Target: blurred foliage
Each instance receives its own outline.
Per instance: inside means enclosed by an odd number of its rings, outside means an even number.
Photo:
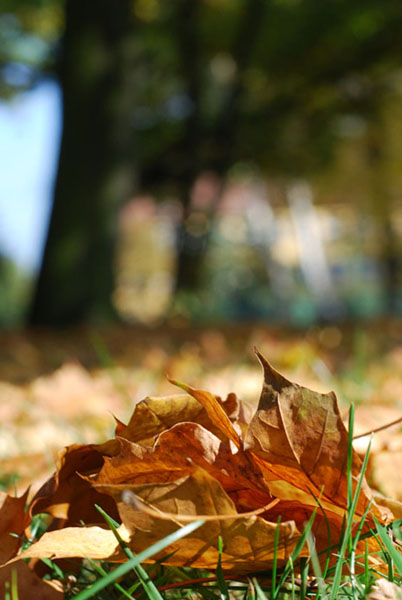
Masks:
[[[134,235],[145,239],[142,251],[132,236],[133,255],[146,252],[147,260],[122,264],[113,298],[124,316],[135,313],[135,304],[143,306],[143,320],[152,319],[169,307],[169,295],[176,291],[176,311],[193,317],[264,318],[278,314],[285,300],[293,322],[308,323],[323,314],[311,303],[309,285],[299,263],[288,265],[292,273],[281,278],[286,294],[274,286],[277,269],[273,240],[261,246],[247,235],[237,247],[222,231],[214,212],[228,180],[240,173],[270,181],[280,189],[281,204],[288,203],[289,184],[298,177],[308,182],[318,204],[353,203],[356,207],[353,219],[375,224],[375,235],[362,233],[358,259],[349,266],[329,257],[330,268],[348,270],[348,292],[342,289],[349,314],[376,314],[381,310],[400,310],[399,207],[402,185],[400,167],[402,119],[401,46],[402,5],[398,2],[329,0],[324,3],[308,0],[134,0],[115,7],[116,23],[129,6],[129,19],[120,38],[109,45],[108,0],[96,5],[69,0],[63,4],[54,0],[2,0],[0,23],[1,96],[34,86],[44,74],[60,75],[69,111],[70,146],[61,157],[62,184],[56,188],[55,206],[67,206],[66,193],[82,208],[92,202],[93,213],[72,208],[68,214],[60,212],[54,247],[48,246],[49,264],[58,264],[59,280],[48,271],[39,282],[48,281],[37,304],[51,302],[55,322],[90,318],[102,313],[102,298],[95,299],[96,289],[110,291],[104,266],[112,261],[104,258],[112,247],[111,214],[117,211],[119,197],[140,191],[152,194],[160,203],[173,198],[183,208],[175,221],[177,247],[159,253],[156,232],[150,247],[143,230]],[[194,187],[201,174],[211,172],[217,179],[215,194],[204,207],[194,206]],[[77,121],[79,99],[87,100],[84,122],[95,122],[101,113],[102,130],[114,133],[95,140],[96,126],[86,130],[86,138],[93,137],[93,145],[78,142],[83,125]],[[88,273],[95,279],[76,302],[74,309],[56,307],[69,297],[62,283],[74,279],[76,290],[88,287]],[[363,290],[354,284],[354,271],[379,270]],[[325,251],[356,254],[356,246],[331,242]],[[119,64],[119,87],[107,90],[112,62]],[[165,252],[158,275],[147,273],[148,265]],[[103,244],[102,259],[94,264],[97,248],[89,246],[98,235],[98,248]],[[62,248],[76,248],[77,236],[83,245],[73,258]],[[377,239],[378,249],[367,249],[367,239]],[[116,164],[104,165],[99,157],[112,157]],[[61,299],[49,297],[49,290],[60,290]],[[49,311],[46,306],[38,311],[41,321]],[[97,213],[96,233],[91,215]],[[87,165],[77,174],[77,164]],[[176,286],[171,280],[176,269]],[[376,288],[381,279],[384,290]]]
[[[221,174],[238,161],[250,160],[262,170],[290,175],[311,174],[328,163],[339,136],[337,124],[342,116],[372,120],[385,96],[394,90],[393,76],[398,70],[398,30],[402,17],[401,7],[395,2],[385,5],[379,1],[349,3],[342,0],[334,0],[322,4],[309,0],[287,2],[275,1],[244,0],[235,2],[152,2],[152,12],[140,9],[149,3],[135,2],[138,24],[135,35],[138,54],[137,100],[133,115],[138,140],[137,158],[146,183],[174,181],[187,175],[187,163],[191,160],[193,170],[209,169]],[[189,143],[182,143],[187,136]]]
[[[0,255],[0,328],[6,327],[10,328],[18,325],[24,320],[26,307],[32,292],[32,276],[24,272],[20,269],[8,258]]]
[[[187,171],[189,159],[198,172],[208,168],[220,172],[238,160],[251,160],[265,171],[272,169],[290,174],[315,171],[327,161],[342,127],[341,116],[349,120],[349,131],[362,119],[372,119],[382,102],[399,86],[401,5],[397,2],[331,0],[319,4],[314,0],[283,0],[189,1],[132,0],[132,34],[126,49],[135,59],[130,73],[132,101],[131,123],[136,132],[134,155],[146,183],[174,182]],[[13,68],[47,69],[56,58],[64,23],[63,4],[55,0],[1,0],[2,16],[0,20],[2,82],[8,89],[22,87],[24,80],[12,75]],[[191,146],[183,140],[190,137],[194,144],[190,157],[185,154]]]
[[[264,320],[304,327],[322,319],[339,321],[348,318],[377,318],[387,310],[383,276],[379,225],[373,215],[362,213],[356,205],[338,202],[310,208],[312,221],[305,223],[307,242],[297,238],[289,207],[274,204],[274,191],[261,187],[261,181],[234,180],[217,204],[197,293],[183,291],[175,295],[173,305],[169,305],[174,284],[173,268],[175,257],[174,222],[171,208],[165,203],[158,204],[151,198],[133,200],[122,213],[120,241],[118,249],[116,307],[128,322],[156,323],[169,311],[169,315],[200,323],[227,321],[247,321]],[[316,290],[312,289],[301,263],[301,254],[315,234],[324,253],[335,312],[328,311],[328,298],[322,306]],[[398,252],[402,252],[402,236],[399,229],[402,218],[402,210],[400,206],[394,213],[393,220],[398,241]],[[402,307],[402,280],[397,280],[395,300],[398,312]]]
[[[63,24],[63,5],[56,0],[22,0],[17,2],[13,0],[1,0],[0,29],[0,95],[7,98],[18,90],[31,87],[42,77],[44,73],[52,71]]]

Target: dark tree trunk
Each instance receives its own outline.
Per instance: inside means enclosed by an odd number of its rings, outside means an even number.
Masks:
[[[182,64],[182,73],[188,84],[187,92],[193,107],[183,139],[183,172],[180,179],[182,184],[180,201],[183,207],[183,219],[178,228],[177,241],[177,260],[175,292],[186,291],[195,291],[200,285],[202,278],[202,267],[204,262],[214,216],[214,210],[223,187],[227,171],[233,163],[234,149],[238,127],[238,121],[244,90],[244,76],[248,67],[264,21],[268,0],[247,0],[233,41],[232,56],[237,67],[237,72],[232,85],[228,91],[212,131],[207,132],[202,121],[202,54],[199,17],[199,0],[182,0],[180,13],[178,19],[179,28],[177,34],[181,50]],[[193,210],[191,202],[191,188],[204,170],[213,172],[220,180],[217,193],[207,210],[199,212]],[[205,158],[200,151],[204,144],[206,136],[213,151],[212,156]]]
[[[209,194],[207,205],[201,208],[197,208],[197,204],[193,205],[190,198],[191,192],[191,188],[183,191],[184,201],[182,199],[183,209],[183,217],[178,229],[177,240],[176,292],[185,291],[193,291],[199,288],[202,282],[202,275],[205,256],[208,246],[216,206],[222,191],[222,185],[220,180],[216,179]]]
[[[370,131],[367,148],[367,155],[369,170],[371,177],[372,203],[371,211],[376,221],[379,233],[379,238],[381,242],[380,255],[383,283],[383,291],[385,304],[384,308],[387,313],[397,312],[401,270],[401,262],[396,235],[392,221],[392,204],[387,175],[384,171],[385,158],[383,149],[388,146],[383,134],[384,129],[374,110],[372,120],[373,124]]]
[[[110,318],[114,313],[111,300],[114,282],[113,259],[119,206],[132,192],[131,134],[128,120],[131,101],[130,70],[131,0],[97,0],[66,0],[66,25],[59,68],[64,107],[63,132],[52,214],[44,256],[29,321],[35,325],[62,326],[90,319],[97,320]]]
[[[399,300],[399,295],[401,291],[401,269],[402,265],[396,236],[390,214],[385,217],[385,221],[382,225],[382,231],[384,239],[382,250],[382,257],[384,282],[386,305],[387,311],[392,314],[398,312]]]
[[[200,0],[180,0],[177,18],[177,32],[178,46],[181,64],[181,74],[187,85],[187,93],[191,106],[191,111],[187,120],[186,127],[182,140],[180,182],[179,191],[182,208],[182,218],[177,231],[177,259],[175,285],[175,293],[195,289],[199,286],[204,247],[204,239],[199,236],[194,236],[189,226],[191,218],[191,189],[200,170],[200,157],[199,153],[200,139],[201,67],[199,21]]]

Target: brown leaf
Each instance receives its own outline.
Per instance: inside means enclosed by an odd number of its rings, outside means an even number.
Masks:
[[[182,388],[197,400],[204,408],[210,420],[213,424],[225,437],[233,442],[238,449],[242,446],[242,442],[238,434],[225,411],[214,395],[206,391],[196,389],[183,383],[172,380],[169,380],[174,384]]]
[[[18,536],[22,536],[25,529],[28,524],[29,519],[25,512],[25,507],[29,489],[19,498],[12,497],[4,492],[0,492],[0,564],[4,563],[16,554],[21,544],[21,540],[9,534],[15,534]]]
[[[278,525],[259,516],[243,517],[238,513],[235,506],[218,481],[202,469],[196,468],[192,474],[167,483],[134,485],[116,485],[106,486],[107,491],[115,496],[123,523],[131,536],[130,547],[135,553],[140,551],[176,530],[180,524],[180,516],[185,515],[194,517],[208,515],[220,517],[233,515],[233,519],[209,521],[189,536],[174,544],[152,559],[156,560],[173,552],[175,554],[167,559],[167,564],[212,569],[216,568],[218,557],[218,537],[223,539],[222,567],[227,570],[234,570],[238,573],[245,573],[256,570],[267,569],[272,565],[275,534]],[[279,524],[278,564],[284,563],[300,537],[299,533],[292,520]],[[160,520],[123,501],[121,494],[129,489],[154,510],[177,515],[177,519],[167,520]]]
[[[122,552],[114,534],[111,530],[102,528],[98,526],[92,526],[88,527],[68,527],[54,531],[46,532],[37,542],[33,544],[19,555],[17,559],[36,558],[44,558],[57,559],[62,558],[85,557],[96,559],[105,559],[114,560],[116,556],[121,558],[125,556]],[[121,526],[118,531],[123,540],[128,540],[127,533],[124,527]]]
[[[289,381],[272,368],[262,355],[256,352],[264,370],[264,383],[257,412],[251,422],[245,440],[245,448],[252,452],[261,465],[265,476],[269,479],[280,479],[308,493],[312,492],[318,497],[323,489],[322,499],[345,509],[347,505],[347,490],[346,467],[348,448],[348,434],[342,422],[334,393],[324,394],[317,393]],[[371,496],[368,486],[364,482],[356,513],[362,515]],[[354,451],[353,456],[352,474],[355,483],[361,468],[361,461]],[[280,491],[276,486],[275,493]]]
[[[63,600],[65,595],[60,582],[45,581],[39,578],[28,566],[24,561],[18,561],[0,568],[0,598],[6,598],[6,583],[11,583],[12,573],[14,571],[17,582],[18,598],[21,600],[35,599],[40,600]]]
[[[140,442],[144,445],[152,445],[154,437],[180,422],[190,422],[197,423],[216,434],[220,433],[220,428],[216,427],[205,409],[199,401],[187,394],[178,394],[170,396],[156,398],[148,397],[136,405],[134,412],[127,426],[122,426],[121,422],[117,422],[116,434],[133,442]],[[216,400],[224,415],[228,419],[227,413],[236,418],[239,411],[239,405],[235,395],[231,393],[226,401],[221,404]]]
[[[371,457],[370,466],[370,476],[373,487],[380,490],[389,497],[402,502],[402,478],[398,474],[402,473],[402,450],[386,450],[378,452]]]
[[[368,596],[368,600],[402,600],[402,590],[400,586],[384,578],[379,578],[375,583],[372,590]]]
[[[191,473],[196,466],[202,467],[220,482],[226,491],[231,492],[238,490],[250,489],[264,497],[262,504],[267,504],[272,498],[266,485],[261,476],[259,469],[255,467],[244,452],[240,450],[234,456],[230,451],[229,447],[201,425],[194,423],[180,423],[159,435],[153,448],[147,448],[120,438],[120,451],[114,456],[105,458],[105,464],[96,476],[92,479],[92,483],[140,483],[165,482],[174,480]]]
[[[224,403],[208,392],[180,384],[189,394],[162,398],[148,398],[137,405],[128,425],[117,422],[117,438],[102,445],[77,445],[67,448],[60,454],[56,473],[35,497],[31,505],[32,512],[46,511],[70,525],[83,520],[91,527],[66,527],[58,531],[50,531],[23,553],[22,557],[89,557],[117,561],[126,560],[111,531],[94,525],[105,523],[92,505],[100,504],[109,515],[121,522],[120,533],[133,552],[139,552],[173,532],[185,522],[202,517],[206,519],[202,527],[157,555],[151,560],[165,559],[168,564],[214,569],[219,556],[218,537],[223,539],[222,567],[227,571],[243,574],[272,567],[275,534],[279,536],[278,567],[285,564],[316,504],[322,490],[321,503],[325,516],[318,510],[313,526],[317,550],[324,561],[328,543],[335,544],[339,541],[347,502],[346,464],[348,451],[348,435],[341,419],[334,394],[320,394],[290,382],[274,370],[259,354],[264,369],[265,379],[258,409],[251,422],[243,445],[237,422],[239,410],[236,398],[231,394]],[[362,514],[371,496],[368,486],[364,483],[356,514]],[[374,505],[373,511],[384,522],[393,518],[392,509],[382,502],[383,516]],[[354,452],[352,470],[354,486],[360,473],[361,462]],[[378,546],[374,538],[367,541],[370,551],[377,552]],[[337,560],[334,552],[330,557],[330,565]]]
[[[45,511],[56,518],[66,520],[67,524],[76,524],[83,521],[87,524],[94,523],[103,523],[102,517],[93,505],[97,504],[101,506],[114,518],[119,518],[114,503],[110,497],[101,494],[86,480],[82,478],[79,474],[88,476],[98,472],[102,467],[104,460],[101,452],[92,445],[85,445],[75,444],[64,449],[59,453],[56,472],[42,487],[33,498],[30,505],[30,514],[37,514]],[[113,448],[113,442],[108,447]],[[99,446],[105,450],[106,446]]]
[[[402,519],[402,502],[400,501],[385,497],[382,495],[374,492],[374,497],[377,505],[383,510],[388,511],[389,515],[388,521],[390,522],[396,519]]]
[[[199,468],[191,475],[166,484],[123,485],[107,486],[108,491],[114,494],[118,502],[123,524],[118,530],[121,536],[134,552],[138,552],[180,528],[180,515],[210,515],[234,517],[224,520],[210,521],[188,536],[166,548],[151,560],[157,560],[167,556],[164,562],[171,565],[190,566],[215,569],[219,555],[218,539],[221,535],[223,542],[222,567],[240,573],[270,568],[273,559],[275,534],[278,525],[257,516],[243,517],[237,513],[235,506],[218,482]],[[45,557],[49,558],[86,557],[116,561],[124,560],[124,555],[111,531],[93,526],[85,528],[68,528],[47,533],[37,542],[21,554],[19,558]],[[283,565],[301,535],[291,521],[279,524],[278,565]],[[132,491],[144,501],[151,504],[155,509],[177,514],[177,519],[159,520],[122,501],[120,494],[128,489]]]

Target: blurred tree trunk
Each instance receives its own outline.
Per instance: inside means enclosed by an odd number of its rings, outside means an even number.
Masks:
[[[176,23],[181,75],[186,83],[190,110],[181,144],[181,169],[179,187],[179,197],[182,207],[182,219],[178,226],[177,237],[177,259],[175,285],[175,293],[182,291],[197,289],[200,283],[201,272],[206,242],[206,230],[199,234],[191,226],[192,215],[191,190],[201,170],[200,144],[202,132],[201,114],[202,72],[201,41],[199,27],[199,13],[201,6],[200,0],[179,0]]]
[[[231,54],[237,69],[232,84],[229,88],[216,121],[211,131],[206,131],[202,113],[203,96],[202,91],[202,44],[199,18],[200,0],[181,0],[177,21],[177,35],[182,63],[181,67],[182,75],[187,84],[187,93],[192,106],[183,140],[183,171],[180,178],[181,186],[180,200],[183,208],[183,217],[178,229],[177,240],[177,259],[175,293],[196,290],[201,282],[203,265],[210,235],[215,208],[222,190],[228,168],[233,165],[234,148],[238,126],[239,113],[245,89],[245,73],[252,59],[254,48],[258,42],[264,20],[265,12],[269,4],[268,0],[246,0],[234,37]],[[213,172],[220,181],[215,199],[211,203],[206,211],[193,210],[191,199],[192,188],[203,171]],[[212,157],[206,161],[199,151],[204,137],[209,137],[209,145],[212,149]]]
[[[368,139],[367,150],[367,160],[371,177],[372,201],[372,212],[378,228],[380,243],[380,257],[382,272],[385,311],[391,314],[397,310],[401,262],[399,254],[398,245],[392,220],[392,201],[389,189],[389,179],[385,168],[386,160],[383,149],[387,147],[387,142],[384,132],[385,127],[378,114],[373,113]]]
[[[52,213],[44,256],[30,315],[30,323],[36,325],[66,325],[90,319],[101,320],[111,318],[114,314],[111,299],[114,284],[113,259],[119,206],[132,193],[131,134],[128,120],[131,99],[130,74],[132,24],[130,0],[97,0],[66,0],[66,22],[59,66],[59,74],[63,97],[63,131]]]

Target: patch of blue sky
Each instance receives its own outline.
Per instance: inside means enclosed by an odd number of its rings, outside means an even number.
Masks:
[[[61,99],[59,87],[54,81],[47,80],[41,82],[32,90],[20,93],[8,101],[0,101],[0,252],[11,258],[22,268],[29,271],[36,271],[40,265],[50,215],[54,180],[57,165],[61,128]]]

